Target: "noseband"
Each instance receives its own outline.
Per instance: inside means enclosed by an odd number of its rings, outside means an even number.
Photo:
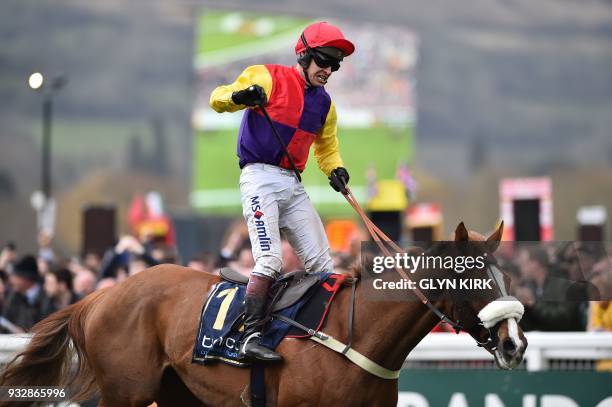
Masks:
[[[479,311],[478,316],[479,322],[475,323],[471,327],[467,328],[457,321],[457,326],[453,326],[458,334],[458,328],[468,333],[475,341],[479,347],[482,347],[491,352],[496,350],[499,342],[498,329],[499,331],[499,322],[513,317],[518,322],[522,318],[524,311],[523,305],[514,297],[508,295],[506,291],[503,279],[503,274],[497,267],[496,263],[492,262],[487,265],[487,273],[494,282],[499,293],[499,297],[489,303]],[[483,329],[486,330],[485,340],[481,340],[481,333]]]

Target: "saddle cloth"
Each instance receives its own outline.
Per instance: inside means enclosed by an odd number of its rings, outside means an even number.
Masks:
[[[242,331],[242,318],[244,311],[244,299],[246,288],[244,284],[228,281],[221,281],[213,289],[206,299],[201,316],[197,335],[192,357],[192,363],[207,364],[220,361],[234,366],[245,367],[250,366],[247,362],[239,359],[239,343]],[[320,329],[324,326],[326,316],[333,299],[347,276],[342,274],[319,273],[317,282],[313,285],[296,301],[284,302],[291,304],[281,309],[273,308],[273,314],[279,314],[294,320],[311,329]],[[273,317],[264,327],[263,336],[260,343],[271,349],[275,349],[284,337],[308,337],[309,334],[291,326]],[[276,292],[282,282],[277,282],[272,288],[271,293]],[[276,303],[283,303],[282,297]]]

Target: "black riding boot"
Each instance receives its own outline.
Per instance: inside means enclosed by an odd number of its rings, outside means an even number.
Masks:
[[[251,275],[247,289],[245,300],[245,312],[243,340],[240,349],[240,355],[245,358],[261,362],[275,362],[282,361],[281,355],[266,347],[260,345],[259,340],[261,336],[262,321],[266,316],[268,291],[272,281],[271,279],[255,275]]]

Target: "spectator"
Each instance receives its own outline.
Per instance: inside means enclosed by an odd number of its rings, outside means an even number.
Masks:
[[[198,271],[212,273],[214,272],[213,267],[214,269],[214,257],[208,253],[198,255],[194,256],[187,264],[187,267],[194,269]]]
[[[610,301],[592,301],[590,310],[589,331],[612,332],[612,305]]]
[[[53,250],[51,246],[52,237],[49,233],[45,231],[41,231],[38,236],[38,248],[39,246],[38,254],[39,262],[43,261],[47,263],[52,263],[55,259],[55,255]],[[40,262],[39,267],[41,274],[46,274],[47,270],[40,267]]]
[[[101,267],[101,260],[100,256],[96,253],[91,251],[85,253],[83,257],[83,263],[84,267],[85,267],[97,273],[98,273]]]
[[[148,266],[147,257],[141,254],[137,254],[131,253],[129,257],[128,270],[128,275],[131,276],[141,272],[145,270]]]
[[[37,262],[37,266],[39,275],[41,278],[49,272],[51,268],[51,262],[42,257],[38,257]]]
[[[102,262],[101,269],[101,278],[111,277],[120,280],[119,272],[122,267],[126,269],[129,275],[142,271],[142,269],[159,264],[136,238],[129,235],[122,237],[112,250],[107,251]],[[130,262],[134,260],[133,268],[130,270]],[[141,267],[140,261],[144,262],[144,268]]]
[[[219,253],[215,266],[217,268],[225,267],[228,263],[237,259],[239,252],[244,245],[245,241],[249,241],[248,231],[245,221],[236,221],[228,229],[223,239],[222,247]]]
[[[577,301],[569,301],[566,296],[571,284],[570,280],[554,276],[553,267],[550,263],[548,254],[545,250],[538,248],[522,249],[519,258],[519,266],[523,281],[515,290],[515,296],[525,305],[525,312],[520,324],[524,330],[559,331],[580,331],[585,329],[581,309],[581,303]]]
[[[16,251],[16,247],[14,243],[10,242],[5,246],[0,253],[0,270],[9,271],[15,261],[17,256]]]
[[[171,246],[167,245],[163,243],[158,243],[151,245],[147,245],[151,250],[145,250],[144,255],[150,254],[153,261],[148,261],[146,257],[144,258],[149,267],[158,264],[177,264],[178,262],[177,253],[175,248]]]
[[[95,273],[92,270],[84,269],[79,271],[74,278],[74,291],[80,298],[84,297],[94,291],[96,286],[97,280]]]
[[[14,266],[13,270],[9,277],[11,291],[7,298],[6,302],[2,315],[9,321],[25,332],[42,319],[42,304],[45,298],[45,295],[39,282],[40,278],[36,257],[30,255],[26,255],[19,260]]]
[[[281,247],[282,260],[282,264],[281,273],[285,274],[299,270],[304,270],[304,266],[291,245],[286,239],[283,239]]]
[[[608,265],[607,270],[599,272],[593,276],[591,282],[596,286],[600,288],[602,297],[606,301],[594,301],[590,303],[589,322],[588,327],[589,331],[608,332],[612,332],[612,302],[610,301],[612,298],[612,271]],[[603,371],[612,371],[612,360],[599,360],[596,365],[596,370]]]
[[[61,268],[52,270],[45,275],[44,289],[46,296],[42,306],[42,312],[44,316],[48,315],[78,301],[79,297],[73,292],[73,277],[70,271],[65,268]]]
[[[98,290],[111,287],[117,284],[117,282],[115,279],[111,278],[102,278],[98,283],[96,287],[96,290]]]
[[[0,314],[1,314],[4,307],[6,292],[7,292],[8,274],[2,269],[0,269]]]
[[[237,259],[228,263],[228,266],[242,274],[246,276],[250,276],[252,270],[255,265],[255,262],[252,253],[250,241],[246,239],[238,252],[238,256]]]

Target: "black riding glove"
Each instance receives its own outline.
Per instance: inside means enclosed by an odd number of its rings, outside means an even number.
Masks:
[[[345,195],[349,193],[346,189],[346,186],[348,183],[350,177],[346,169],[342,167],[338,167],[332,171],[329,177],[328,177],[330,181],[330,185],[335,191],[340,192]]]
[[[267,101],[267,97],[264,89],[260,86],[255,84],[245,89],[232,93],[232,101],[236,104],[250,106],[266,105]]]

